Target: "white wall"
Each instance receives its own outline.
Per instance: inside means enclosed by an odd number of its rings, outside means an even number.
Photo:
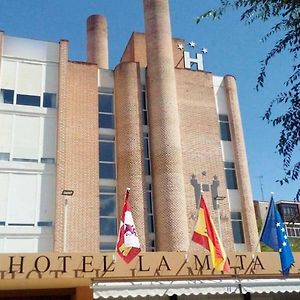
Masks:
[[[42,97],[44,92],[58,93],[58,74],[59,44],[13,37],[4,36],[3,54],[0,75],[0,88],[14,90],[14,100],[13,104],[0,103],[0,152],[9,153],[9,161],[0,161],[0,222],[5,222],[4,226],[0,224],[0,252],[24,252],[53,251],[53,226],[41,226],[41,222],[54,222],[56,164],[41,164],[41,158],[50,158],[56,160],[56,142],[57,116],[55,108],[43,108]],[[16,105],[16,94],[36,95],[41,97],[41,103],[40,107]],[[15,161],[16,158],[24,161]]]
[[[217,113],[220,114],[228,115],[227,102],[225,88],[223,82],[223,77],[219,76],[213,76],[213,85],[216,104],[217,109]],[[227,198],[229,202],[230,210],[232,212],[241,212],[241,199],[240,194],[238,189],[227,189]],[[232,162],[236,161],[235,160],[233,146],[231,141],[224,141],[220,140],[222,152],[223,161]],[[241,251],[245,249],[245,244],[234,244],[236,250]]]

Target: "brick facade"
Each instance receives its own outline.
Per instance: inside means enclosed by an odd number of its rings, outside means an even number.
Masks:
[[[70,190],[74,190],[74,195],[68,198],[68,216],[66,250],[75,252],[82,251],[97,251],[99,248],[99,209],[98,150],[98,97],[97,74],[97,66],[92,64],[68,62],[67,41],[61,41],[60,54],[59,77],[58,118],[57,147],[57,174],[56,197],[55,234],[54,251],[63,251],[64,237],[63,238],[64,229],[64,197],[61,192],[66,189]]]

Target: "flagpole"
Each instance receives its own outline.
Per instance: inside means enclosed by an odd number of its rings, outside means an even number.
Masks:
[[[269,203],[268,208],[264,216],[264,221],[263,221],[261,229],[259,235],[257,244],[255,248],[255,252],[252,255],[253,260],[254,258],[258,252],[259,244],[260,246],[260,241],[265,225],[269,209],[270,205],[270,200]],[[273,195],[274,197],[274,192],[269,193],[271,194],[271,199]]]
[[[203,192],[202,185],[200,182],[200,193],[199,202],[197,206],[198,206],[196,212],[196,221],[195,220],[193,228],[195,228],[196,223],[197,223],[200,209],[200,205],[201,197],[203,196]],[[189,259],[188,255],[192,242],[192,238],[190,238],[189,246],[187,252],[185,256],[185,262],[188,262],[188,257]],[[192,234],[193,236],[193,233]]]
[[[117,259],[116,260],[117,247],[119,236],[118,237],[115,247],[115,251],[112,257],[113,262],[116,263]],[[124,199],[123,203],[124,202],[126,198],[128,193],[130,192],[130,188],[128,187],[127,186],[124,198]]]

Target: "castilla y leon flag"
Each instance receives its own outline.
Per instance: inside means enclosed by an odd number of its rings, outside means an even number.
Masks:
[[[206,249],[210,251],[211,260],[213,265],[214,269],[218,271],[230,272],[230,267],[228,262],[227,257],[216,230],[204,200],[203,196],[201,195],[198,218],[194,232],[192,238],[192,240],[202,246]]]
[[[123,260],[128,263],[133,259],[139,254],[141,250],[140,245],[135,226],[130,208],[128,201],[129,193],[130,189],[128,187],[124,199],[124,203],[121,216],[120,225],[117,244],[116,248],[118,253]]]

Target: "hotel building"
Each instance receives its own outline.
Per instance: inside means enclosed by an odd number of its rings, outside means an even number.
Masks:
[[[49,42],[9,36],[0,32],[0,252],[5,253],[82,253],[113,252],[116,244],[118,224],[126,188],[131,188],[129,201],[143,252],[185,252],[200,249],[190,241],[196,220],[201,189],[225,248],[229,252],[254,251],[257,245],[258,237],[235,78],[231,75],[219,76],[203,69],[202,53],[190,53],[183,48],[185,41],[171,37],[168,2],[164,0],[144,0],[145,33],[133,33],[115,70],[110,70],[106,18],[98,15],[90,16],[87,21],[87,61],[70,61],[68,54],[69,41]]]

